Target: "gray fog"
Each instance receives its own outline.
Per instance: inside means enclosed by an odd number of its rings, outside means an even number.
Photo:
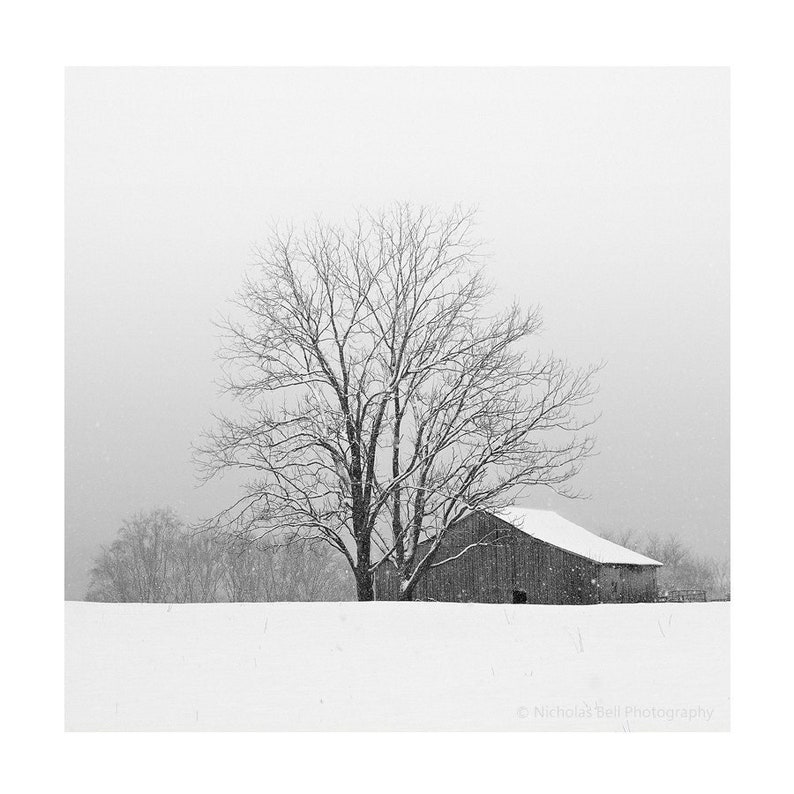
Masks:
[[[235,484],[222,482],[198,488],[190,448],[220,404],[216,386],[218,333],[212,325],[252,260],[251,249],[273,221],[342,220],[360,207],[376,209],[398,199],[445,208],[457,202],[476,206],[498,300],[542,307],[546,327],[538,343],[577,364],[605,361],[596,405],[598,450],[576,481],[590,498],[571,502],[542,490],[525,504],[552,508],[593,531],[675,532],[697,552],[726,558],[729,539],[729,77],[725,69],[78,69],[66,72],[66,598],[83,598],[93,555],[112,539],[125,515],[170,504],[189,521],[207,515],[227,502]]]

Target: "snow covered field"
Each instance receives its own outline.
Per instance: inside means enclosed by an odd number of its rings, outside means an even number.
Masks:
[[[729,605],[725,603],[556,606],[369,603],[292,603],[179,605],[101,604],[66,602],[66,727],[70,730],[582,730],[613,731],[668,730],[727,730],[729,722]]]

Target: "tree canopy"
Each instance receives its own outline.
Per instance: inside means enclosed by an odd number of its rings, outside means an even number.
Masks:
[[[399,203],[378,214],[362,212],[348,225],[317,222],[302,232],[276,229],[256,254],[256,268],[243,282],[232,316],[223,323],[224,388],[240,406],[234,416],[220,416],[198,448],[198,462],[206,479],[232,468],[249,474],[241,497],[212,520],[237,532],[277,535],[285,544],[297,537],[324,540],[346,558],[355,576],[360,600],[372,599],[372,574],[378,565],[395,565],[407,599],[427,566],[444,562],[434,558],[442,536],[467,511],[507,505],[526,489],[541,485],[572,495],[569,484],[594,444],[577,409],[592,401],[594,368],[577,369],[554,355],[531,354],[527,343],[541,328],[540,310],[513,305],[493,312],[493,291],[484,275],[480,244],[474,236],[474,213],[457,207],[447,214]]]

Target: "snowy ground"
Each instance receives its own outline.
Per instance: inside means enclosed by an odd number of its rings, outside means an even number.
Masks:
[[[359,603],[162,605],[66,603],[66,725],[69,730],[727,730],[729,721],[729,605],[725,603],[561,606]]]

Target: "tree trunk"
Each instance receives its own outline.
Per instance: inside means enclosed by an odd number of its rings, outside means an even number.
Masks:
[[[374,601],[373,577],[370,573],[366,572],[362,574],[357,573],[356,577],[357,597],[357,601]]]
[[[356,568],[355,572],[358,601],[374,601],[373,575],[370,571],[371,557],[371,538],[362,522],[358,522],[358,527],[354,519],[355,532],[357,539],[357,547]]]
[[[412,601],[415,587],[415,583],[410,583],[404,580],[401,580],[399,586],[399,593],[398,600],[403,601]]]

